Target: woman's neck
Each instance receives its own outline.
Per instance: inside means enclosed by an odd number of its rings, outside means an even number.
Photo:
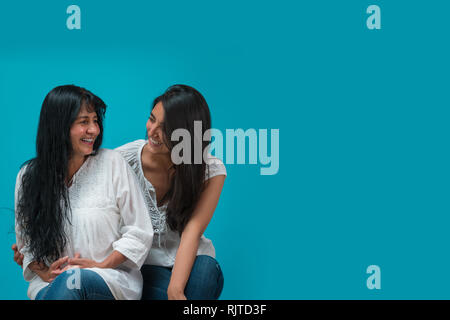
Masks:
[[[146,167],[152,169],[150,170],[159,171],[168,171],[172,166],[173,168],[173,164],[171,160],[170,153],[164,154],[156,154],[148,150],[148,143],[144,148],[142,154],[142,158],[141,160]]]
[[[87,156],[74,156],[69,160],[68,167],[68,173],[66,179],[66,183],[69,187],[71,185],[71,181],[74,175],[81,167],[86,160],[87,158]]]

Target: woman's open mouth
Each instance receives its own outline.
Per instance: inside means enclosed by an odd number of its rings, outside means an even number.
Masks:
[[[150,143],[151,141],[152,146],[159,147],[163,144],[162,143],[157,141],[150,137],[149,138]]]
[[[89,138],[91,139],[81,139],[81,141],[85,144],[92,146],[93,145],[95,140],[94,138]]]

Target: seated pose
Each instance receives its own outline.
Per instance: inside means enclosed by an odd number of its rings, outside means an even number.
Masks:
[[[139,185],[144,194],[148,212],[152,222],[155,236],[150,252],[141,269],[144,280],[142,299],[218,299],[222,290],[224,281],[221,269],[215,258],[215,250],[212,242],[203,235],[214,213],[224,184],[226,169],[220,160],[208,154],[207,164],[201,155],[201,163],[196,164],[194,150],[195,138],[194,121],[201,121],[201,153],[209,142],[202,139],[204,132],[211,128],[211,123],[209,107],[201,94],[193,88],[185,85],[175,85],[167,89],[165,93],[155,99],[151,113],[146,126],[149,140],[138,140],[124,145],[116,149],[122,154],[137,176]],[[171,154],[175,144],[171,140],[172,134],[177,129],[186,129],[191,137],[189,163],[173,164]],[[18,264],[22,264],[23,257],[13,244],[14,258]]]
[[[144,280],[142,299],[218,299],[223,287],[223,277],[221,269],[215,258],[215,250],[210,240],[203,235],[212,217],[219,200],[226,174],[225,167],[221,161],[207,153],[207,160],[203,159],[203,152],[210,142],[203,140],[203,135],[211,126],[210,112],[204,97],[194,88],[184,85],[175,85],[168,88],[165,93],[155,99],[147,125],[148,140],[138,140],[124,145],[116,149],[123,155],[136,174],[147,203],[154,230],[154,238],[152,248],[141,270]],[[171,154],[179,155],[176,147],[177,142],[171,141],[172,133],[177,129],[183,129],[190,134],[190,140],[187,144],[190,149],[190,156],[187,149],[182,151],[182,158],[191,160],[177,165],[172,160]],[[201,121],[200,132],[195,133],[194,121]],[[194,146],[195,142],[201,144],[201,150]],[[195,152],[200,152],[200,156],[195,156]]]
[[[69,85],[54,88],[45,98],[41,110],[36,143],[37,155],[23,166],[17,177],[15,197],[16,225],[16,254],[23,265],[23,277],[29,282],[28,295],[31,299],[141,299],[143,282],[140,269],[150,251],[153,235],[153,229],[143,194],[134,174],[127,163],[117,151],[101,149],[103,129],[102,123],[106,107],[102,100],[85,89]]]

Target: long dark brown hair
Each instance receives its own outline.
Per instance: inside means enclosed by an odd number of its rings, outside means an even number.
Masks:
[[[99,148],[102,142],[103,130],[103,122],[106,106],[102,100],[87,90],[73,85],[58,86],[50,91],[43,102],[40,114],[36,143],[36,157],[24,163],[26,168],[22,176],[21,187],[18,198],[16,218],[25,244],[29,246],[34,260],[38,262],[52,262],[60,257],[67,243],[67,236],[64,229],[64,223],[69,218],[70,206],[66,182],[69,161],[72,155],[72,147],[70,135],[70,129],[83,105],[96,111],[100,133],[93,144],[94,154]]]
[[[165,113],[164,120],[164,140],[171,152],[174,145],[171,140],[172,132],[177,129],[183,129],[187,130],[192,138],[190,144],[191,150],[194,150],[195,137],[194,130],[194,121],[201,121],[202,129],[202,153],[211,141],[203,141],[203,136],[206,131],[211,128],[211,120],[209,108],[203,96],[195,89],[186,85],[173,85],[166,90],[163,94],[155,99],[153,103],[153,109],[157,103],[161,102]],[[205,185],[206,164],[202,156],[201,163],[195,163],[194,152],[191,152],[191,156],[190,163],[174,164],[174,171],[169,189],[162,199],[162,203],[168,202],[167,213],[167,223],[170,228],[176,231],[181,235],[186,225],[190,219],[197,204]]]

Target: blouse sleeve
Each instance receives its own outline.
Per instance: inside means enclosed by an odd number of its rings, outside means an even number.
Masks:
[[[35,277],[39,276],[29,269],[29,264],[34,260],[32,254],[30,253],[29,246],[25,244],[23,235],[22,230],[17,220],[18,208],[18,201],[21,194],[21,183],[23,174],[27,167],[23,167],[19,172],[16,179],[15,192],[15,226],[16,240],[16,244],[20,253],[24,255],[23,262],[23,275],[25,280],[29,282]]]
[[[113,178],[113,183],[116,195],[117,205],[120,211],[121,218],[120,229],[121,238],[113,243],[113,249],[118,251],[129,259],[123,263],[130,267],[135,267],[140,268],[144,262],[148,254],[152,244],[153,236],[153,227],[147,209],[142,191],[138,184],[134,173],[124,159],[115,151],[111,151],[114,155]]]
[[[206,180],[210,179],[216,176],[223,175],[227,176],[226,168],[222,161],[218,158],[209,154],[208,153],[207,164],[207,168],[206,172],[205,179]]]

